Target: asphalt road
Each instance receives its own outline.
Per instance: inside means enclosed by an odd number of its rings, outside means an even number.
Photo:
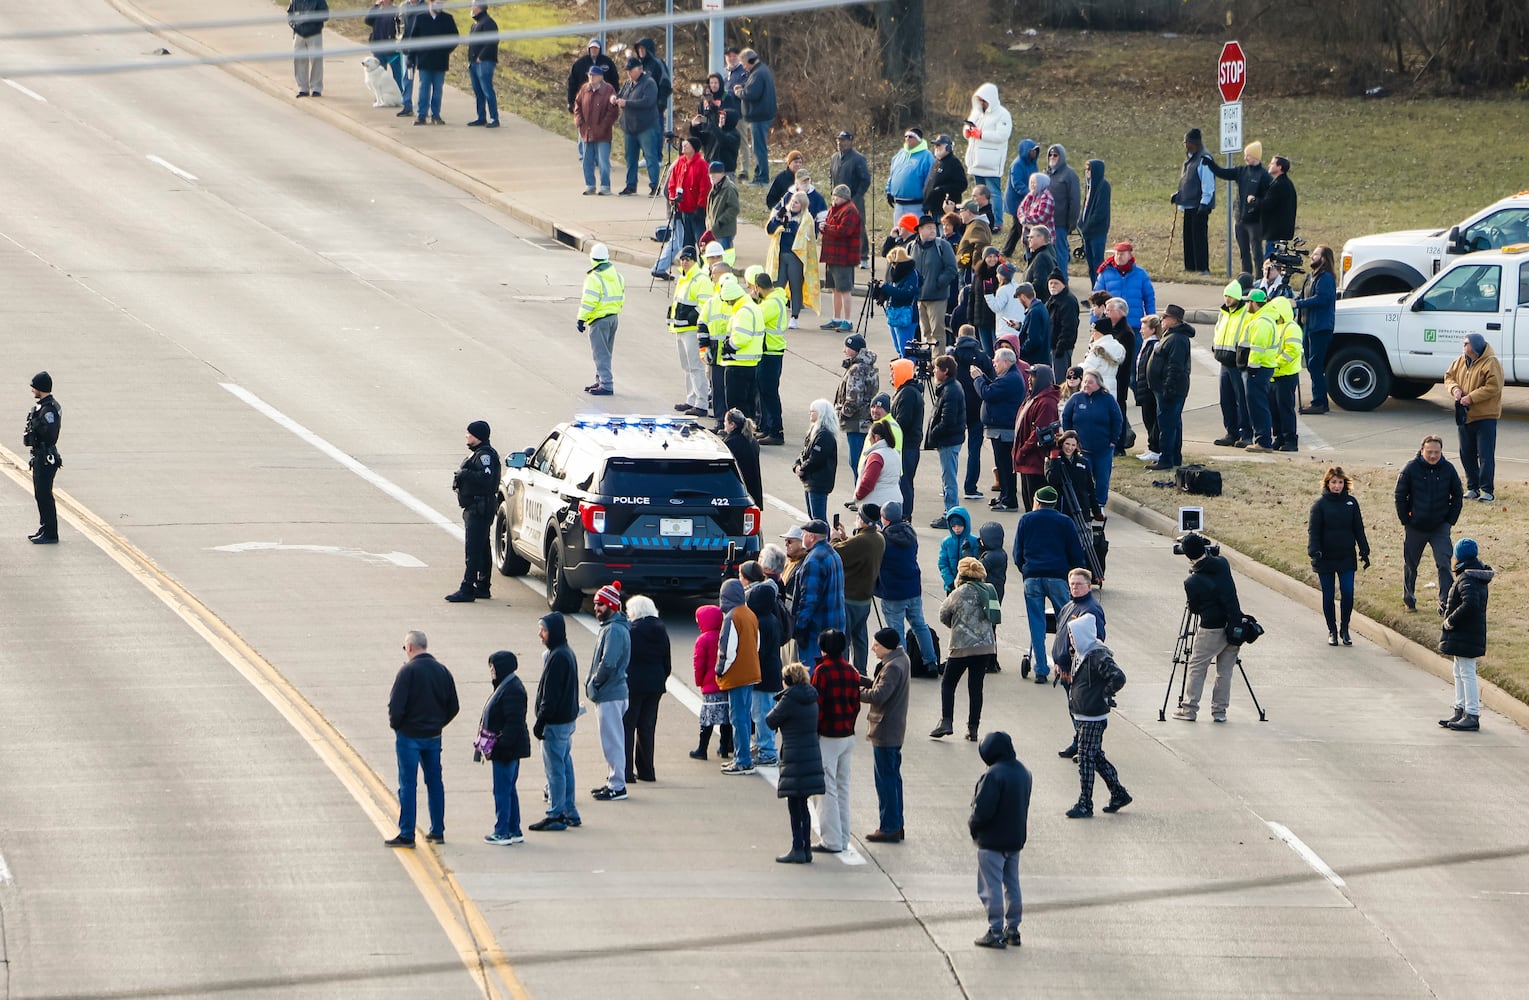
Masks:
[[[1246,661],[1270,722],[1259,723],[1239,682],[1228,726],[1157,721],[1179,616],[1182,564],[1164,539],[1115,518],[1106,604],[1112,644],[1130,678],[1106,745],[1137,801],[1119,816],[1067,821],[1076,771],[1053,756],[1069,733],[1060,691],[1019,681],[1019,602],[1008,602],[1003,674],[990,679],[983,729],[1007,728],[1037,777],[1024,875],[1028,916],[1022,955],[972,949],[981,922],[965,816],[980,764],[971,745],[923,739],[939,712],[932,684],[915,689],[906,759],[910,840],[797,869],[772,863],[788,839],[785,811],[763,779],[730,780],[687,758],[696,724],[679,699],[665,699],[658,782],[613,805],[581,804],[585,827],[506,850],[481,844],[492,820],[487,771],[469,762],[473,719],[487,692],[487,653],[515,649],[534,685],[540,579],[499,582],[493,602],[444,605],[461,571],[449,482],[468,420],[488,418],[501,451],[536,442],[549,425],[587,406],[587,346],[571,325],[584,264],[450,188],[214,71],[27,82],[43,100],[0,89],[10,199],[0,219],[0,320],[10,332],[0,371],[21,415],[31,372],[51,369],[66,418],[60,486],[205,605],[307,699],[384,785],[395,768],[384,708],[403,630],[419,626],[457,676],[465,711],[447,734],[448,841],[438,856],[490,926],[530,996],[668,998],[705,989],[737,996],[1012,997],[1017,984],[1044,995],[1514,996],[1528,969],[1518,939],[1529,891],[1525,733],[1491,714],[1479,736],[1444,735],[1434,724],[1450,697],[1440,683],[1366,643],[1332,652],[1313,614],[1247,582],[1242,600],[1270,629]],[[73,526],[56,549],[30,547],[31,498],[0,479],[0,627],[6,761],[0,780],[0,901],[10,996],[472,994],[475,985],[411,872],[380,845],[383,826],[242,674]],[[679,383],[658,292],[629,270],[629,307],[618,341],[615,409],[667,412]],[[794,337],[785,396],[791,436],[812,397],[833,393],[838,338],[806,330]],[[14,28],[107,22],[115,15],[92,0],[63,11],[13,11]],[[145,46],[134,36],[58,44],[57,58],[129,58]],[[869,749],[855,752],[854,830],[875,826]],[[586,724],[574,741],[581,789],[601,783],[597,738]],[[787,448],[766,454],[766,489],[794,504]],[[695,630],[684,608],[666,609],[682,680]],[[520,784],[528,820],[539,811],[540,760],[529,760]],[[923,514],[938,478],[928,462],[920,481]],[[576,628],[573,645],[586,665],[593,637]],[[765,520],[773,534],[790,522],[777,504]],[[1210,402],[1210,379],[1198,379],[1192,406]]]

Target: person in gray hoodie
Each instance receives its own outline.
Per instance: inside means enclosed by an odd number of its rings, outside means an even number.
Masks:
[[[608,765],[607,785],[591,790],[597,801],[618,801],[627,799],[626,783],[625,716],[629,702],[627,675],[631,648],[630,623],[623,611],[619,580],[598,589],[594,599],[594,615],[601,625],[586,682],[586,695],[596,706],[602,751]]]
[[[1050,189],[1054,206],[1054,229],[1052,241],[1057,255],[1059,269],[1066,275],[1070,258],[1069,233],[1078,227],[1082,204],[1081,184],[1076,171],[1067,164],[1065,147],[1054,143],[1047,150],[1047,174],[1050,179]]]
[[[1099,640],[1096,621],[1092,614],[1081,614],[1066,624],[1072,639],[1071,672],[1062,676],[1068,687],[1069,706],[1076,728],[1077,751],[1076,758],[1080,779],[1079,801],[1065,813],[1068,818],[1090,818],[1093,814],[1092,795],[1096,770],[1112,793],[1109,802],[1102,811],[1112,814],[1132,802],[1132,797],[1120,782],[1116,769],[1103,754],[1102,740],[1114,694],[1124,686],[1126,677],[1115,662],[1112,651]]]

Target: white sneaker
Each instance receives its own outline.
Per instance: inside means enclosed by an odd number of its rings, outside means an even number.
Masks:
[[[791,318],[788,324],[788,329],[799,329],[798,319],[794,318]]]
[[[1141,461],[1149,463],[1154,463],[1160,460],[1160,453],[1153,452],[1149,450],[1135,456]]]
[[[1485,491],[1482,491],[1477,499],[1481,502],[1491,503],[1495,501],[1495,497],[1493,493]]]

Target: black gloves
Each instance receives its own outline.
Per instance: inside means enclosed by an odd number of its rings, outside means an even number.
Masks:
[[[1363,554],[1360,558],[1363,568],[1367,570],[1371,565],[1371,560],[1369,554]]]
[[[538,741],[544,740],[544,734],[545,728],[544,724],[541,720],[537,720],[534,724],[533,729],[533,734]]]
[[[889,191],[886,195],[886,202],[889,207],[895,208],[896,204],[896,200],[892,194]]]
[[[576,330],[581,333],[585,332],[587,328],[586,320],[580,319],[576,322]]]

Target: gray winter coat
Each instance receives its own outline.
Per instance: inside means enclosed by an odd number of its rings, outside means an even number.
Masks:
[[[993,625],[988,621],[986,596],[983,589],[972,585],[974,581],[959,577],[956,587],[943,601],[940,610],[940,622],[951,629],[948,656],[972,656],[996,653],[996,639]]]
[[[625,614],[618,611],[602,625],[598,635],[586,684],[586,695],[595,703],[619,701],[629,698],[627,675],[631,649],[629,620]]]
[[[816,690],[810,683],[800,683],[786,688],[775,697],[775,704],[766,717],[766,724],[780,734],[778,757],[780,767],[777,791],[778,798],[803,797],[827,794],[818,731],[818,698]]]
[[[1065,147],[1053,145],[1047,149],[1059,152],[1057,163],[1046,170],[1050,183],[1050,190],[1053,200],[1056,235],[1063,235],[1077,227],[1082,206],[1081,185],[1076,171],[1067,164]]]
[[[944,301],[948,298],[950,285],[958,278],[958,268],[954,252],[948,241],[937,235],[929,244],[916,240],[913,245],[913,256],[920,283],[918,297],[920,301]]]
[[[628,102],[622,109],[620,123],[624,133],[635,135],[660,127],[661,119],[658,104],[658,86],[651,75],[645,72],[635,82],[629,81],[622,84],[618,92],[618,97]]]

